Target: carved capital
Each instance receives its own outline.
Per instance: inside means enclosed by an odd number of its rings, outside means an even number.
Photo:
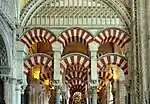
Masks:
[[[7,66],[0,66],[0,73],[3,74],[9,74],[11,70],[11,68]]]
[[[91,87],[94,87],[98,85],[98,80],[92,80],[90,84]]]

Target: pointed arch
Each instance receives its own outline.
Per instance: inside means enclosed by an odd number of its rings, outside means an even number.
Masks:
[[[68,46],[66,45],[72,42],[78,42],[83,44],[87,46],[89,46],[87,45],[93,41],[93,39],[92,34],[89,32],[81,28],[76,27],[74,28],[70,28],[62,32],[58,37],[58,42],[59,42],[64,46],[62,47]]]
[[[54,40],[56,39],[53,33],[50,31],[44,28],[40,27],[35,27],[37,28],[33,28],[28,30],[24,33],[23,34],[20,39],[20,41],[24,44],[29,48],[35,43],[40,42],[49,42],[51,44],[56,41]]]
[[[95,42],[100,43],[98,44],[111,43],[109,42],[113,43],[116,43],[122,50],[126,44],[131,40],[131,36],[126,32],[125,31],[118,28],[108,28],[106,29],[105,29],[99,32],[98,33],[95,38]]]
[[[24,68],[26,69],[25,72],[26,75],[29,71],[30,70],[31,70],[33,66],[38,65],[42,65],[49,68],[51,71],[52,69],[52,58],[49,56],[45,54],[41,53],[37,53],[35,54],[30,56],[24,59]]]
[[[115,65],[119,67],[123,70],[125,75],[128,73],[128,63],[126,58],[118,54],[114,53],[109,53],[104,55],[100,57],[99,57],[97,61],[98,61],[98,67],[100,70],[104,67],[106,67],[106,65],[111,64]]]

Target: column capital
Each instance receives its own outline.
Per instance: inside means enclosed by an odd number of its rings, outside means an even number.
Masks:
[[[91,80],[90,87],[91,85],[91,89],[93,87],[97,87],[98,83],[98,80]]]
[[[90,43],[89,44],[89,48],[91,52],[93,52],[91,51],[97,52],[99,47],[99,44],[94,41]]]
[[[52,48],[54,52],[61,52],[62,54],[63,48],[62,44],[60,44],[60,43],[56,41],[52,44]]]

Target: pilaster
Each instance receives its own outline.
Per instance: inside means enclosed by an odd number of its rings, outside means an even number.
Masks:
[[[141,63],[140,61],[141,66],[140,68],[142,73],[141,73],[142,75],[141,76],[142,84],[141,82],[142,88],[142,100],[143,102],[141,103],[146,104],[148,103],[149,104],[149,100],[148,87],[147,77],[148,75],[147,76],[148,70],[148,56],[147,58],[148,54],[148,43],[147,39],[148,35],[146,32],[145,27],[147,26],[146,23],[147,22],[145,16],[146,18],[146,11],[145,6],[146,0],[139,0],[139,15],[138,13],[139,19],[139,30],[140,40],[140,44],[141,48],[140,53]]]
[[[61,74],[60,76],[61,67],[60,69],[60,64],[62,49],[62,45],[58,42],[57,41],[53,43],[52,46],[54,53],[54,83],[56,84],[60,84]]]
[[[131,104],[142,104],[142,93],[141,89],[143,88],[141,88],[142,86],[141,72],[140,63],[141,65],[140,61],[140,57],[139,53],[141,53],[140,50],[141,46],[140,48],[140,32],[139,27],[140,29],[139,24],[139,17],[141,17],[137,14],[139,14],[138,8],[140,8],[139,5],[139,1],[137,0],[132,0],[132,21],[131,28],[132,32],[131,30],[132,36],[133,37],[132,40],[133,44],[132,45],[132,65],[133,65],[131,69],[132,70],[131,74],[133,75],[131,81],[130,87],[131,89],[130,88],[131,94]]]
[[[92,86],[97,86],[98,82],[98,78],[97,69],[97,53],[99,45],[95,42],[93,42],[89,44],[89,46],[91,57],[91,82]]]

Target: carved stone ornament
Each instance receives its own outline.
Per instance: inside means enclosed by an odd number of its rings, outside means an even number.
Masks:
[[[6,47],[3,39],[0,33],[0,66],[8,66],[8,59]]]

